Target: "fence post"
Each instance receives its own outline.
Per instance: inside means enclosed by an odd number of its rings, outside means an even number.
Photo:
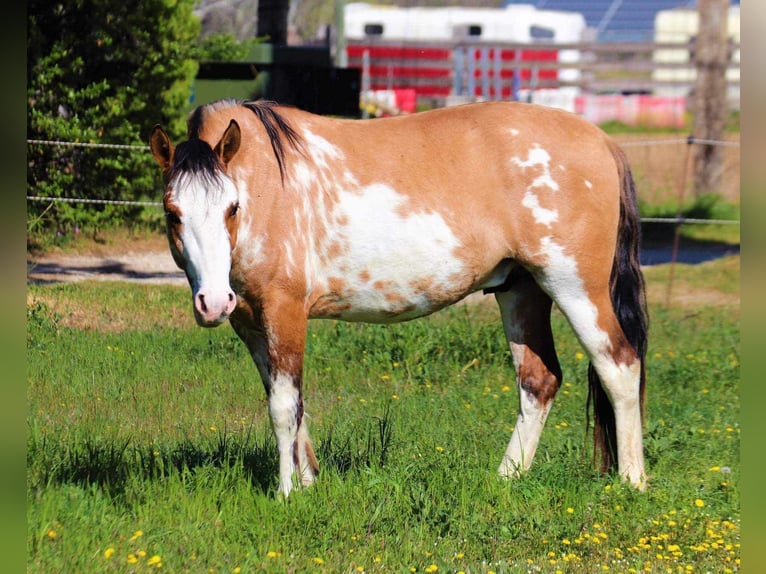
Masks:
[[[468,59],[468,75],[467,82],[468,94],[469,98],[473,98],[475,95],[475,71],[476,67],[475,58],[476,51],[474,47],[469,48],[467,53]]]
[[[502,100],[502,52],[501,48],[495,46],[494,51],[494,87],[495,91],[494,100]]]
[[[698,0],[699,22],[698,34],[694,46],[694,62],[696,70],[693,117],[693,133],[696,138],[711,140],[721,140],[724,134],[727,112],[727,88],[726,73],[728,57],[727,33],[728,29],[728,8],[729,0]],[[723,149],[718,146],[699,144],[693,150],[693,169],[694,175],[693,186],[695,197],[707,192],[717,191],[720,187],[723,171]]]
[[[453,65],[453,86],[452,91],[454,95],[459,96],[463,95],[463,81],[464,59],[464,46],[457,46],[453,51],[454,56]]]
[[[481,50],[481,59],[482,93],[482,97],[488,100],[490,99],[490,76],[489,53],[489,48],[485,46]]]
[[[361,89],[363,95],[363,99],[367,97],[367,95],[370,90],[370,54],[368,49],[364,49],[362,56],[362,66]],[[364,104],[362,111],[362,119],[368,119],[369,117],[368,106]]]

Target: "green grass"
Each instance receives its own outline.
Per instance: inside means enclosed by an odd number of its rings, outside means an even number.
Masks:
[[[27,534],[28,572],[150,572],[160,567],[165,572],[597,572],[735,571],[740,556],[739,369],[738,307],[705,304],[668,308],[653,303],[645,445],[650,484],[644,494],[593,472],[585,426],[586,362],[566,323],[554,312],[554,326],[565,382],[556,400],[531,471],[519,480],[503,481],[495,473],[514,425],[517,399],[511,363],[494,305],[457,306],[426,319],[389,327],[314,321],[308,339],[305,381],[306,407],[322,470],[315,486],[294,492],[286,502],[277,496],[276,450],[267,418],[265,394],[245,349],[228,325],[211,331],[193,327],[185,288],[80,282],[75,285],[28,287],[28,375]],[[692,287],[706,284],[705,275],[731,275],[732,260],[697,266],[677,266],[675,279]],[[735,281],[721,280],[714,285],[726,295],[739,291]],[[665,281],[667,267],[648,270],[649,283]]]

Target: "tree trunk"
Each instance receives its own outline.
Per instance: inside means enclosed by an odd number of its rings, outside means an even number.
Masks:
[[[697,0],[699,19],[699,26],[694,48],[694,60],[696,71],[693,111],[693,134],[695,138],[718,141],[723,139],[727,115],[727,94],[726,71],[729,57],[728,42],[728,7],[731,0]],[[706,192],[720,192],[723,169],[723,147],[714,145],[695,144],[693,150],[693,188],[695,198]]]

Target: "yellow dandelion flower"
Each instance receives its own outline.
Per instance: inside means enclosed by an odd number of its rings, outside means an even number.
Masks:
[[[110,559],[114,554],[115,550],[113,547],[109,547],[104,551],[103,555],[105,559]]]
[[[441,453],[442,452],[444,451],[444,447],[440,446],[436,446],[436,451]]]
[[[320,557],[314,557],[312,560],[315,564],[320,565],[324,564],[324,560]]]
[[[397,400],[399,399],[399,395],[395,394],[393,394],[392,397],[392,399]]]
[[[701,508],[705,506],[705,502],[704,501],[700,499],[696,499],[694,502],[695,506]]]
[[[144,535],[144,532],[141,530],[136,530],[132,536],[130,537],[130,541],[134,541]]]
[[[568,507],[566,510],[567,514],[572,514],[574,513],[574,509],[572,507]]]
[[[50,528],[47,532],[47,537],[52,540],[56,538],[58,536],[55,530],[51,529]]]
[[[455,554],[455,558],[457,559],[461,559],[464,558],[464,554],[463,552],[459,552]]]
[[[433,573],[438,571],[438,566],[435,564],[431,564],[425,568],[425,572],[428,573]]]
[[[240,574],[241,572],[241,567],[238,566],[233,569],[233,574]]]
[[[140,550],[136,552],[136,553],[139,558],[144,558],[146,555],[147,554],[145,550]]]
[[[148,559],[147,564],[152,565],[156,564],[161,562],[161,557],[158,555],[154,555]]]
[[[138,562],[138,559],[135,554],[129,553],[126,560],[128,564],[134,564]]]
[[[281,555],[279,554],[281,553],[274,551],[268,551],[267,553],[267,557],[270,558],[275,558]]]
[[[721,470],[721,467],[719,466],[713,466],[709,468],[709,471],[713,472],[717,472]]]
[[[581,361],[584,357],[584,355],[583,353],[578,351],[578,352],[575,353],[575,357],[577,361]]]
[[[356,569],[357,572],[364,572],[364,567],[362,566],[357,566]]]

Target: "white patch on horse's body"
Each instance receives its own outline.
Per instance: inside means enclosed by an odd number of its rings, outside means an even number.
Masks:
[[[596,348],[603,352],[608,352],[610,341],[608,334],[597,327],[598,323],[598,310],[595,304],[589,298],[580,275],[576,259],[572,256],[567,254],[562,246],[554,242],[549,235],[541,239],[541,248],[540,254],[545,256],[545,265],[544,276],[541,282],[544,287],[554,298],[558,303],[575,302],[572,306],[570,321],[577,324],[576,331],[585,345],[589,348]]]
[[[302,136],[304,140],[314,163],[320,169],[326,168],[334,161],[342,160],[344,156],[343,152],[337,147],[324,138],[307,129],[302,130]]]
[[[511,127],[510,132],[512,136],[516,136],[520,133],[518,129],[512,128]]]
[[[592,182],[586,179],[585,178],[584,182],[587,188],[589,189],[593,189],[593,185]]]
[[[327,234],[332,238],[324,243],[320,259],[325,262],[315,270],[326,286],[330,277],[344,277],[341,292],[332,294],[336,303],[347,304],[348,308],[336,314],[340,319],[379,322],[408,319],[426,314],[453,301],[440,299],[440,293],[453,293],[456,289],[453,279],[463,271],[463,262],[454,255],[460,243],[442,216],[436,212],[408,212],[407,198],[386,184],[374,184],[357,191],[339,191],[338,200],[333,212],[333,223]],[[329,252],[336,245],[337,253]],[[428,294],[424,288],[428,284]]]
[[[543,172],[536,177],[528,187],[522,201],[522,205],[530,209],[537,223],[550,227],[551,223],[558,220],[558,210],[541,207],[539,196],[535,191],[539,188],[546,188],[554,192],[559,191],[559,184],[552,178],[550,167],[550,154],[537,143],[530,149],[526,160],[516,157],[510,159],[513,163],[525,170],[529,168],[540,168]]]
[[[254,268],[261,264],[264,256],[263,252],[264,246],[264,236],[257,236],[253,238],[239,236],[238,239],[238,262],[239,260],[238,270],[245,271]],[[240,278],[245,281],[245,274]]]
[[[558,212],[555,210],[544,208],[540,205],[538,195],[529,190],[526,191],[521,204],[531,210],[536,222],[550,227],[552,222],[558,221]]]
[[[311,189],[315,182],[316,173],[309,164],[308,162],[300,160],[294,162],[290,169],[292,173],[291,178],[295,185],[305,192],[307,192]]]

